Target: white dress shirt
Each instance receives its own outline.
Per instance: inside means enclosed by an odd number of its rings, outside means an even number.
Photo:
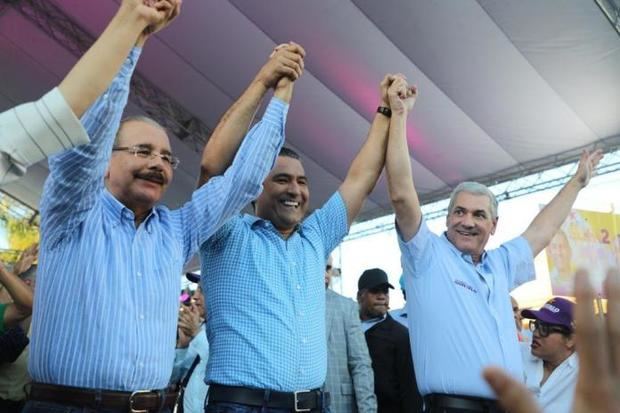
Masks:
[[[577,353],[574,353],[561,363],[551,374],[542,386],[540,384],[543,377],[543,360],[532,355],[529,346],[524,343],[522,345],[522,351],[525,381],[526,386],[537,398],[539,403],[545,413],[570,413],[572,408],[574,392],[577,380],[578,372],[578,360]]]
[[[4,184],[18,178],[26,173],[26,168],[44,159],[54,153],[80,145],[88,143],[90,138],[60,92],[57,87],[37,101],[23,104],[0,113],[0,184]]]

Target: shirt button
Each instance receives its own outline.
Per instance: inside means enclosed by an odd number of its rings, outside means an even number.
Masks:
[[[302,343],[305,344],[307,343],[307,339],[305,338],[306,337],[302,338]]]
[[[144,318],[144,314],[140,314],[139,317],[139,318],[143,320]]]
[[[299,289],[300,291],[301,287],[298,283],[296,287],[298,291]]]
[[[142,273],[141,272],[137,272],[137,276],[140,277],[142,276]]]

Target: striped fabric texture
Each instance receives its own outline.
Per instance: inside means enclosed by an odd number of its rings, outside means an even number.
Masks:
[[[128,97],[130,78],[140,53],[140,49],[134,49],[109,89],[89,110],[82,121],[91,138],[91,143],[50,158],[50,176],[46,182],[41,203],[41,241],[39,271],[36,290],[29,371],[34,381],[70,386],[128,391],[167,387],[173,368],[181,273],[183,266],[204,242],[226,221],[260,193],[263,181],[273,165],[284,138],[283,131],[288,105],[273,99],[263,119],[247,135],[230,168],[221,176],[215,177],[193,193],[191,200],[177,210],[157,206],[136,229],[133,214],[105,189],[103,178],[110,156],[114,138]]]

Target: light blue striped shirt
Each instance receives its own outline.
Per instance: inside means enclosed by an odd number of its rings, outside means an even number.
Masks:
[[[319,388],[325,382],[327,357],[325,322],[325,295],[324,274],[326,258],[348,232],[346,207],[340,194],[336,192],[323,207],[310,215],[286,241],[282,238],[271,222],[247,215],[237,217],[228,222],[201,247],[202,274],[201,279],[202,288],[206,295],[207,311],[207,329],[210,351],[205,380],[209,383],[285,391]]]
[[[509,291],[524,282],[534,279],[535,274],[531,248],[523,237],[519,237],[483,254],[481,262],[474,265],[470,256],[459,251],[444,235],[438,236],[430,231],[424,220],[417,234],[405,244],[399,235],[399,243],[402,253],[401,262],[406,279],[407,305],[411,346],[418,386],[421,394],[438,393],[494,398],[493,393],[482,377],[483,368],[492,364],[502,367],[519,380],[523,380],[523,370],[509,295]]]
[[[46,182],[41,203],[41,243],[29,365],[30,374],[35,381],[61,385],[129,391],[167,387],[173,367],[178,309],[179,278],[184,264],[223,223],[259,194],[265,177],[273,165],[283,141],[284,121],[288,105],[273,99],[262,121],[252,129],[242,144],[232,166],[221,176],[214,178],[193,193],[192,199],[179,209],[172,211],[162,206],[154,208],[150,215],[136,229],[133,214],[105,189],[103,179],[129,90],[129,82],[140,52],[134,49],[109,89],[89,110],[82,121],[91,138],[91,143],[50,158],[50,176]]]

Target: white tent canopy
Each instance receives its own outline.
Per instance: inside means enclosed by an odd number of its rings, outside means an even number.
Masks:
[[[579,148],[596,143],[610,150],[620,145],[620,37],[593,0],[540,1],[522,0],[515,2],[484,0],[437,1],[407,0],[374,1],[228,0],[184,2],[182,14],[174,24],[147,44],[137,71],[164,95],[212,131],[222,114],[247,85],[276,44],[292,40],[302,44],[307,51],[306,72],[296,87],[287,128],[287,143],[302,154],[311,185],[313,207],[319,206],[342,183],[349,165],[364,140],[378,102],[378,84],[385,73],[402,72],[419,87],[420,96],[409,122],[409,143],[415,180],[423,201],[439,199],[457,183],[468,178],[488,183],[510,179],[525,173],[574,159]],[[32,5],[0,6],[0,111],[38,97],[58,82],[77,59],[70,43],[57,40],[52,32],[66,32],[71,25],[78,25],[93,36],[99,34],[118,6],[113,0],[32,0]],[[195,186],[201,146],[172,136],[173,149],[183,159],[165,201],[172,207],[183,202]],[[37,164],[25,179],[2,189],[36,209],[47,166]],[[392,211],[383,179],[365,204],[361,220],[383,215]],[[43,4],[57,7],[69,20],[45,16]],[[128,110],[133,113],[148,110],[134,98]]]

